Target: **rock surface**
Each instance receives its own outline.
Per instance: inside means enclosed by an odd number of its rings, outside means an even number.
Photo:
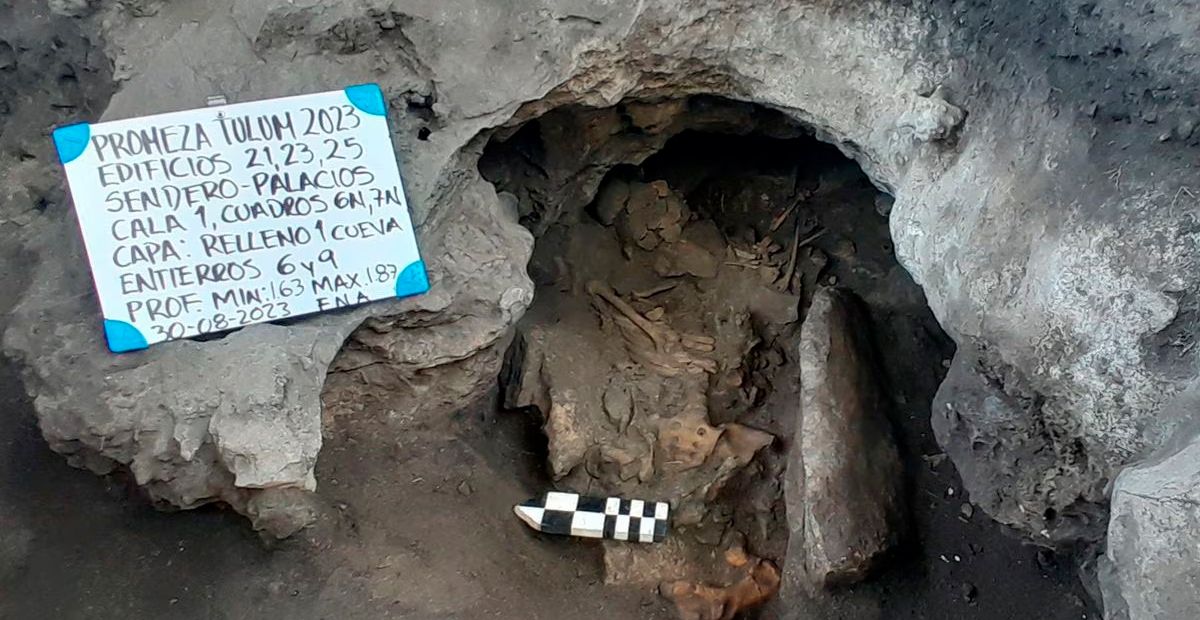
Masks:
[[[857,581],[868,574],[882,555],[899,542],[904,520],[902,468],[886,414],[886,400],[870,348],[870,326],[861,315],[860,301],[850,292],[826,287],[816,293],[801,330],[800,350],[801,394],[799,418],[789,457],[785,489],[790,535],[785,577],[788,583],[810,590]]]
[[[404,384],[406,408],[433,411],[473,394],[496,364],[471,362],[478,351],[493,351],[528,302],[531,286],[523,271],[532,239],[477,172],[481,131],[507,131],[565,105],[593,106],[649,136],[608,142],[585,127],[541,127],[558,159],[595,159],[586,175],[562,168],[544,172],[559,186],[535,203],[521,195],[518,212],[539,233],[569,206],[587,203],[608,166],[638,161],[662,144],[685,94],[723,95],[775,109],[843,149],[897,199],[889,212],[897,256],[922,286],[940,322],[964,349],[962,381],[946,385],[942,402],[988,402],[988,407],[962,407],[941,434],[973,497],[999,494],[981,507],[1042,542],[1099,537],[1104,529],[1099,489],[1117,469],[1162,444],[1181,421],[1159,409],[1199,374],[1194,340],[1200,315],[1200,236],[1195,221],[1200,68],[1187,61],[1200,16],[1188,0],[996,3],[938,0],[780,4],[743,0],[663,0],[630,4],[527,0],[502,7],[477,0],[331,2],[268,0],[55,2],[56,17],[41,3],[0,2],[0,172],[0,214],[6,295],[20,298],[3,347],[21,361],[50,445],[97,469],[130,467],[158,498],[186,507],[222,498],[244,509],[247,496],[267,487],[309,488],[320,442],[319,395],[329,367]],[[427,296],[281,326],[256,326],[217,341],[174,343],[119,359],[106,353],[96,326],[93,292],[46,129],[64,121],[113,119],[197,106],[215,92],[236,101],[336,88],[363,80],[381,83],[390,102],[396,143],[435,288]],[[1022,451],[1038,452],[1041,483],[996,487]],[[196,369],[234,374],[217,391],[192,379]],[[347,337],[360,348],[355,359],[333,360]],[[1013,450],[1008,425],[994,419],[1015,420],[1020,450]],[[455,377],[449,393],[437,386],[440,371]],[[382,316],[384,329],[363,324]]]
[[[1101,561],[1100,579],[1106,620],[1150,620],[1200,617],[1200,548],[1197,544],[1197,534],[1200,530],[1200,434],[1194,421],[1155,458],[1121,471],[1114,484],[1106,554]],[[1192,390],[1182,395],[1177,404],[1200,421],[1200,391]]]
[[[33,534],[18,523],[0,515],[0,584],[4,583],[11,577],[19,573],[27,564],[32,553],[33,545]]]
[[[1095,540],[1103,531],[1106,519],[1101,507],[1105,499],[1103,464],[1090,459],[1078,438],[1045,426],[1045,400],[1038,395],[1022,372],[993,359],[987,352],[962,343],[934,400],[931,423],[939,442],[954,461],[973,501],[990,515],[1004,523],[1022,523],[1034,528],[1039,537],[1053,541]],[[1064,501],[1067,496],[1078,501]]]

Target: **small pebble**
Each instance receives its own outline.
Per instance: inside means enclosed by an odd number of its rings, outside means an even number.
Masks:
[[[962,560],[961,556],[956,554],[953,557],[954,561],[957,562],[961,562]]]
[[[1041,548],[1036,551],[1035,560],[1040,569],[1047,572],[1054,570],[1057,566],[1056,558],[1053,552],[1048,549]]]
[[[955,496],[955,491],[953,487],[948,487],[947,492],[946,491],[947,496],[951,497]]]
[[[471,486],[467,480],[463,480],[457,488],[459,493],[464,496],[468,496],[472,494],[473,490]]]
[[[974,603],[978,595],[978,590],[974,585],[968,582],[964,582],[961,587],[961,590],[964,601],[970,603]]]
[[[875,199],[875,209],[878,214],[885,218],[889,216],[894,204],[894,198],[883,194],[878,194]]]
[[[922,456],[922,458],[928,465],[931,469],[935,469],[947,460],[947,455],[943,453],[937,453],[939,454],[927,455]]]
[[[963,518],[968,520],[972,518],[974,511],[973,506],[969,503],[963,503],[960,508],[960,513]]]
[[[1196,125],[1196,121],[1190,118],[1186,118],[1181,120],[1177,128],[1178,137],[1183,140],[1186,140],[1191,137],[1195,130]]]
[[[834,255],[844,259],[851,259],[855,257],[857,249],[855,244],[852,240],[845,238],[839,238],[834,244],[832,251]]]

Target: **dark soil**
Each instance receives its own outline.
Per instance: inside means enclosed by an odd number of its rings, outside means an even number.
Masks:
[[[665,605],[654,594],[602,587],[597,545],[537,536],[512,516],[512,506],[544,488],[528,448],[537,438],[521,416],[494,417],[488,401],[456,418],[417,428],[387,417],[387,411],[371,408],[336,423],[343,434],[327,442],[318,469],[322,496],[331,507],[324,524],[284,543],[260,540],[243,517],[214,508],[171,514],[157,512],[118,478],[102,479],[72,468],[46,448],[11,368],[4,368],[0,390],[0,620],[126,620],[132,618],[230,620],[261,618],[328,620],[529,618],[546,619],[670,618]]]

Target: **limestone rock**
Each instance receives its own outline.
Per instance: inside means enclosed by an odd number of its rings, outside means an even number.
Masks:
[[[93,0],[49,0],[48,3],[51,11],[59,15],[70,17],[81,17],[85,16],[91,12],[97,3]]]
[[[953,461],[974,502],[995,519],[1009,525],[1031,528],[1041,538],[1050,542],[1094,540],[1104,526],[1104,514],[1096,507],[1104,501],[1103,475],[1075,438],[1046,433],[1047,405],[1036,393],[1023,373],[968,343],[962,343],[934,400],[931,420],[935,435]]]
[[[1101,585],[1106,620],[1151,620],[1200,617],[1200,431],[1200,426],[1193,422],[1158,456],[1123,470],[1114,481],[1106,554],[1101,560]],[[1193,418],[1200,422],[1200,397],[1195,390],[1182,397]]]
[[[914,98],[912,108],[901,117],[900,124],[903,129],[911,132],[915,139],[922,142],[940,141],[947,138],[962,124],[966,117],[965,111],[947,102],[943,92],[935,92],[931,96]]]
[[[251,496],[245,508],[245,513],[250,519],[255,529],[264,531],[282,539],[294,534],[306,525],[315,522],[320,515],[321,508],[312,494],[303,492],[300,488],[285,488],[266,489]]]
[[[785,568],[789,583],[811,589],[858,580],[867,574],[882,555],[898,542],[903,523],[902,470],[885,411],[886,403],[871,355],[868,325],[860,315],[857,298],[843,290],[823,289],[816,293],[802,328],[800,350],[801,382],[800,415],[787,469],[786,496],[791,535]]]

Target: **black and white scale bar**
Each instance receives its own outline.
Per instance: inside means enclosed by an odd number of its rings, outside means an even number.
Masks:
[[[652,502],[611,497],[605,498],[584,497],[574,493],[548,492],[544,496],[525,502],[514,507],[514,513],[532,528],[543,533],[646,543],[660,542],[666,538],[669,518],[669,505],[665,502]]]

